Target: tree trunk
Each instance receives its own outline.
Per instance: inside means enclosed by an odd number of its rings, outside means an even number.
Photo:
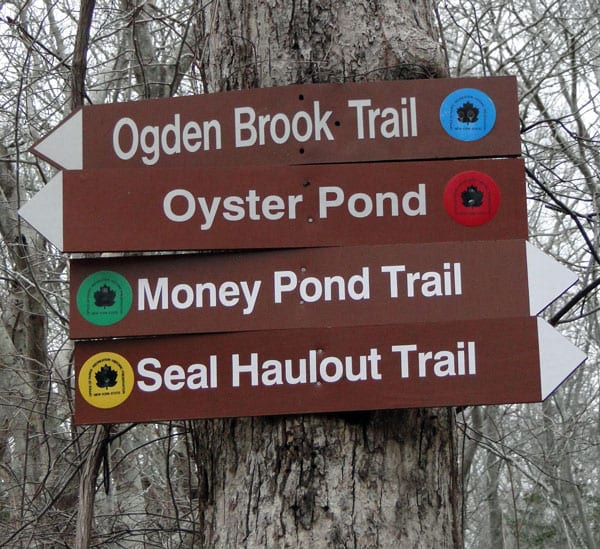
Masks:
[[[104,425],[97,425],[92,428],[92,435],[87,452],[87,456],[82,468],[80,480],[78,509],[76,529],[76,536],[74,546],[75,549],[85,549],[89,547],[92,534],[92,527],[94,515],[94,500],[99,469],[103,459],[110,430],[110,426]]]
[[[489,524],[489,539],[483,544],[491,549],[504,549],[503,516],[500,500],[500,481],[503,462],[497,452],[492,448],[487,448],[485,460],[486,467],[485,482],[485,488],[487,508]],[[500,440],[500,435],[497,428],[497,411],[495,406],[487,406],[485,409],[486,423],[486,430],[488,434],[488,438],[492,440]]]
[[[460,547],[462,543],[453,409],[438,409],[285,417],[251,418],[204,421],[195,423],[200,509],[200,536],[187,541],[195,547]],[[284,0],[256,1],[225,0],[212,3],[197,25],[206,32],[199,62],[206,92],[311,82],[336,82],[445,76],[445,66],[434,34],[431,5],[426,1],[294,1]]]
[[[196,435],[202,445],[197,460],[202,478],[207,479],[200,493],[202,541],[195,540],[198,547],[459,547],[456,473],[453,440],[454,427],[451,410],[407,410],[343,415],[304,416],[280,418],[248,418],[198,423]]]

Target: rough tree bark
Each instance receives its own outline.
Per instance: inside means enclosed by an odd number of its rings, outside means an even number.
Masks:
[[[194,540],[187,540],[195,547],[457,547],[462,546],[454,416],[451,409],[434,409],[287,417],[228,419],[194,423],[199,484],[200,526]],[[432,5],[426,0],[339,0],[335,2],[308,0],[262,0],[255,2],[239,0],[222,0],[211,3],[197,25],[206,32],[197,57],[206,92],[311,82],[332,82],[433,77],[446,75],[445,66],[435,35]]]

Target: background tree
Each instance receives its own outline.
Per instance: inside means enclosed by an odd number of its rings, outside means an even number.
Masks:
[[[197,422],[191,425],[199,487],[199,533],[193,541],[199,546],[214,547],[273,545],[393,545],[403,538],[409,543],[458,544],[460,533],[456,516],[452,410],[275,418],[250,418]],[[236,89],[306,82],[354,81],[364,79],[433,76],[444,73],[437,46],[433,39],[430,8],[424,3],[384,3],[375,8],[367,2],[309,3],[304,4],[231,2],[217,3],[200,13],[197,27],[203,46],[198,67],[205,93]],[[140,49],[139,59],[155,59],[157,50]],[[151,91],[146,80],[144,90]]]
[[[462,517],[468,547],[594,547],[598,545],[598,376],[597,372],[598,190],[598,7],[590,0],[575,3],[483,0],[442,2],[436,12],[427,1],[262,1],[83,2],[68,0],[17,1],[0,3],[0,265],[0,545],[8,547],[65,546],[79,546],[158,547],[235,546],[395,546],[460,546]],[[591,359],[544,405],[471,408],[459,415],[462,438],[456,447],[453,410],[424,410],[112,426],[108,429],[72,426],[73,376],[67,332],[66,259],[16,218],[17,207],[47,181],[54,171],[25,152],[34,140],[50,131],[80,101],[102,103],[305,82],[371,80],[444,76],[445,66],[436,39],[434,13],[439,19],[452,76],[516,74],[520,85],[523,149],[527,164],[532,240],[579,272],[582,282],[547,314]],[[466,498],[462,508],[456,455],[460,453]]]
[[[464,417],[464,469],[466,473],[466,540],[473,547],[598,547],[600,541],[597,461],[599,391],[598,362],[598,286],[600,282],[599,165],[600,65],[600,9],[596,2],[586,1],[567,4],[556,1],[531,2],[527,0],[500,2],[484,0],[475,2],[444,2],[439,12],[453,76],[514,74],[519,83],[523,152],[526,161],[529,204],[530,240],[580,275],[580,283],[544,315],[590,356],[587,362],[545,404],[468,410]]]

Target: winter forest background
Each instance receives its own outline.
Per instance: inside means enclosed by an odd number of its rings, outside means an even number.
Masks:
[[[194,547],[202,538],[202,497],[207,473],[197,441],[203,423],[175,421],[154,424],[113,426],[110,430],[72,425],[73,377],[68,327],[67,259],[17,218],[17,209],[48,181],[55,171],[26,151],[32,143],[55,127],[78,104],[82,83],[86,102],[107,103],[218,91],[205,71],[213,37],[209,31],[222,1],[104,1],[38,0],[0,2],[0,431],[0,547],[71,547],[76,532],[94,512],[90,546],[119,547]],[[600,339],[598,287],[600,278],[600,6],[596,0],[450,0],[429,8],[451,76],[514,75],[518,78],[523,156],[526,162],[530,241],[579,274],[580,282],[543,314],[589,356],[587,362],[544,404],[478,407],[458,411],[456,435],[463,497],[459,504],[465,547],[597,548],[600,544],[599,447],[600,412],[598,354]],[[255,52],[240,34],[226,37],[233,53],[211,66],[223,76],[251,70]],[[337,2],[291,2],[315,21],[336,7]],[[309,52],[317,72],[328,51]],[[85,17],[94,7],[86,56]],[[314,81],[329,81],[322,72]]]

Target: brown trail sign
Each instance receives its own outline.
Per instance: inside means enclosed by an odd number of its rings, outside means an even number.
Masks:
[[[122,103],[86,106],[69,117],[51,133],[32,147],[32,152],[62,169],[263,165],[282,165],[443,158],[516,156],[520,154],[519,123],[516,80],[513,76],[487,78],[433,79],[333,84],[308,84]]]
[[[535,315],[576,281],[575,275],[526,242],[527,226],[522,163],[520,149],[517,89],[514,77],[496,77],[302,85],[83,107],[31,148],[33,152],[63,170],[19,213],[61,250],[79,252],[187,250],[239,250],[233,253],[71,260],[71,338],[97,341],[75,341],[76,420],[79,424],[432,406],[534,402],[545,399],[586,357]],[[163,336],[149,339],[106,339],[132,336]]]
[[[582,353],[540,319],[525,317],[436,323],[252,332],[81,342],[74,344],[77,384],[75,422],[80,423],[145,422],[163,420],[417,407],[535,402],[545,399],[586,357]]]
[[[21,209],[21,215],[60,249],[67,252],[191,250],[260,248],[277,248],[429,242],[444,240],[489,240],[527,237],[524,168],[522,159],[443,161],[299,166],[216,168],[151,168],[69,171],[57,174],[44,189]]]
[[[171,256],[71,260],[71,337],[75,339],[208,332],[223,332],[328,326],[372,325],[534,315],[577,280],[572,273],[522,240],[487,241],[265,251],[231,254],[190,254]]]

